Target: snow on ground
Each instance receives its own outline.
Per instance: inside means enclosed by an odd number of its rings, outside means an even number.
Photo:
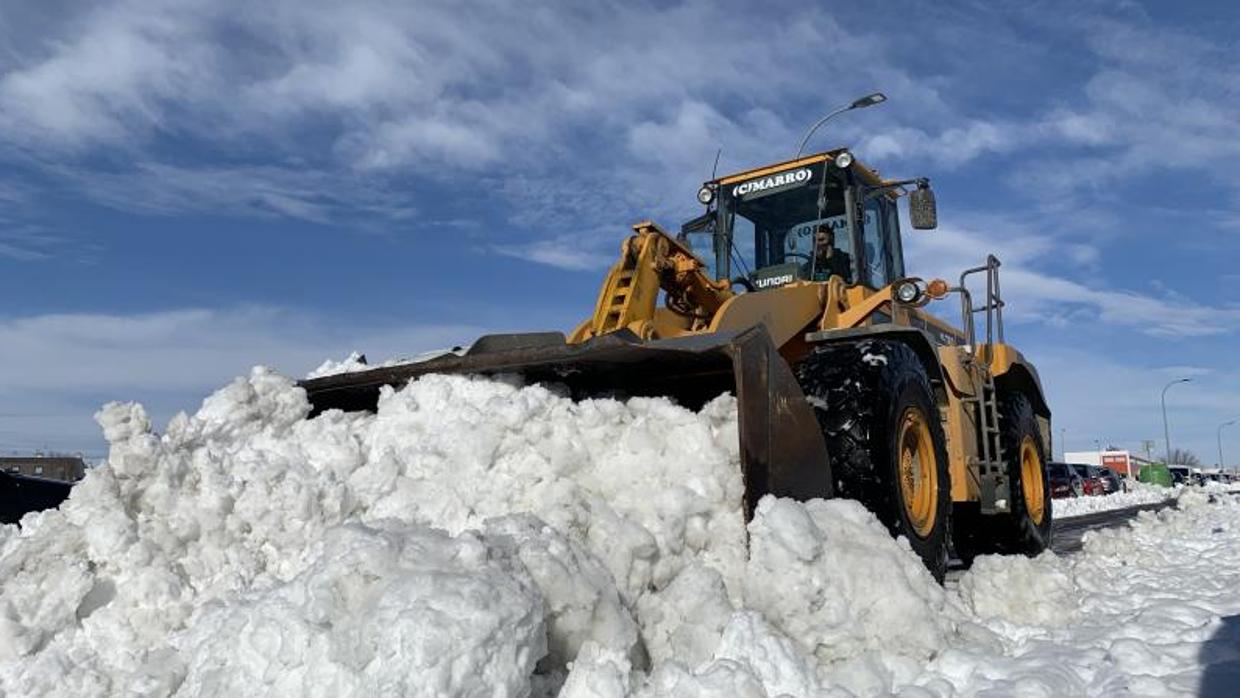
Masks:
[[[659,399],[572,402],[546,389],[457,377],[428,376],[399,391],[384,390],[377,414],[326,413],[309,420],[305,395],[289,379],[258,369],[208,398],[195,416],[179,415],[157,436],[140,405],[111,404],[97,415],[111,446],[107,467],[90,472],[65,505],[0,530],[0,695],[279,695],[654,696],[1039,695],[1190,694],[1203,684],[1240,677],[1239,630],[1223,619],[1240,613],[1240,505],[1220,495],[1186,491],[1177,510],[1141,515],[1129,529],[1086,534],[1083,553],[1067,558],[983,558],[950,589],[936,585],[904,542],[895,540],[855,502],[764,499],[747,530],[742,524],[734,400],[719,398],[697,415]]]
[[[1148,504],[1153,504],[1176,498],[1185,489],[1181,487],[1165,487],[1137,482],[1128,482],[1129,490],[1105,495],[1058,499],[1053,500],[1053,514],[1056,519],[1060,519]]]

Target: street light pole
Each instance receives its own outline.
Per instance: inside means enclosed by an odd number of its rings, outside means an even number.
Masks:
[[[1168,467],[1172,466],[1171,459],[1171,445],[1169,433],[1169,427],[1167,417],[1165,397],[1169,388],[1177,384],[1191,382],[1191,378],[1180,378],[1169,383],[1163,388],[1161,400],[1166,448],[1166,461],[1165,465]]]
[[[1224,427],[1235,424],[1239,419],[1233,419],[1233,420],[1225,422],[1219,425],[1217,432],[1218,443],[1219,465],[1220,472],[1225,468],[1224,463],[1222,442],[1221,435]]]
[[[795,159],[799,158],[810,138],[816,130],[830,119],[841,113],[855,109],[865,108],[886,101],[886,96],[882,93],[877,92],[860,98],[845,106],[839,108],[829,113],[817,121],[807,132],[800,143]]]

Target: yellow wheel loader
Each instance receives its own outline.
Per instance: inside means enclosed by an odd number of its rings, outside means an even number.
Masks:
[[[637,223],[601,288],[592,316],[569,333],[485,335],[460,355],[303,381],[316,411],[374,409],[380,389],[429,373],[522,374],[527,381],[564,385],[576,399],[603,396],[666,396],[692,409],[727,391],[737,396],[746,517],[765,493],[797,498],[846,497],[860,500],[896,535],[905,536],[936,577],[943,578],[950,545],[966,564],[977,554],[996,552],[1035,554],[1049,546],[1052,515],[1045,461],[1051,447],[1050,413],[1035,368],[1004,340],[998,259],[964,271],[955,285],[905,274],[897,202],[905,196],[914,228],[935,228],[937,213],[928,180],[884,180],[845,150],[834,150],[708,181],[697,194],[706,211],[672,235],[650,222]],[[958,296],[964,322],[958,328],[927,312],[926,305],[951,295]]]

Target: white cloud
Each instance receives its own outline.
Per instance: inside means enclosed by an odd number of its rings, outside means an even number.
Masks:
[[[507,245],[493,245],[489,249],[502,255],[571,271],[590,271],[606,269],[615,260],[603,254],[581,247],[582,243],[581,239],[563,238],[558,240],[537,241],[529,244]]]
[[[377,361],[470,342],[486,332],[483,327],[464,324],[416,324],[370,328],[349,326],[286,309],[247,307],[230,309],[190,309],[130,315],[108,314],[63,314],[0,318],[0,397],[7,406],[0,418],[0,451],[45,448],[97,452],[103,443],[91,415],[107,400],[137,400],[147,405],[158,422],[181,410],[192,411],[207,394],[256,365],[265,365],[299,378],[328,358],[341,359],[357,349]]]
[[[8,140],[26,148],[53,147],[71,150],[99,144],[126,145],[138,134],[153,128],[177,129],[166,120],[172,115],[163,103],[188,98],[207,85],[213,85],[214,51],[202,42],[200,15],[191,4],[177,7],[129,2],[82,8],[87,10],[65,26],[82,30],[61,38],[36,57],[23,57],[0,77],[0,122]]]
[[[469,182],[518,230],[480,242],[478,248],[567,269],[604,268],[636,215],[667,221],[697,211],[691,196],[722,146],[721,173],[790,155],[808,121],[856,95],[882,88],[893,104],[835,120],[815,138],[817,146],[854,143],[867,159],[961,171],[981,158],[1020,157],[1013,181],[1042,200],[1041,211],[1006,210],[1004,218],[974,216],[931,235],[909,235],[910,271],[953,277],[994,248],[1002,259],[1011,318],[1064,326],[1088,321],[1156,336],[1208,336],[1240,327],[1236,307],[1200,304],[1163,290],[1116,288],[1106,281],[1102,235],[1115,223],[1097,209],[1114,185],[1168,164],[1238,196],[1240,179],[1231,165],[1240,148],[1232,98],[1240,84],[1225,47],[1165,26],[1098,20],[1096,6],[1055,15],[1054,36],[1071,50],[1083,41],[1096,53],[1054,93],[1018,99],[1024,86],[1004,72],[1001,83],[974,80],[983,63],[1010,58],[978,53],[974,39],[998,25],[992,12],[970,12],[968,32],[930,21],[915,47],[887,29],[879,6],[864,9],[877,21],[846,26],[811,4],[745,13],[746,6],[704,2],[560,4],[282,0],[258,4],[224,0],[124,0],[107,4],[11,3],[0,27],[0,155],[6,162],[39,163],[60,182],[108,206],[158,215],[195,211],[285,217],[325,224],[374,216],[410,219],[421,182]],[[339,335],[307,325],[287,341],[264,326],[288,321],[255,311],[190,311],[132,318],[85,316],[80,325],[103,334],[121,325],[150,333],[151,349],[117,336],[116,348],[92,335],[51,341],[78,318],[9,320],[0,332],[25,352],[47,347],[48,367],[29,373],[66,391],[79,384],[122,393],[148,379],[171,390],[189,390],[184,363],[204,390],[256,360],[307,366],[354,348]],[[47,254],[31,237],[0,237],[0,257]],[[1046,50],[1010,33],[998,43],[1026,59]],[[923,55],[963,51],[967,61],[926,62]],[[1004,100],[969,101],[968,95],[990,91]],[[392,336],[392,345],[417,344],[417,336]],[[9,204],[17,190],[0,185],[0,201]],[[1057,217],[1046,230],[1033,229],[1050,212]],[[24,17],[47,7],[37,22]]]
[[[482,328],[466,325],[413,325],[406,329],[373,330],[339,326],[305,314],[275,308],[249,307],[229,310],[191,309],[133,315],[69,314],[18,317],[0,321],[0,383],[5,389],[81,393],[115,390],[119,398],[131,391],[203,389],[218,385],[260,363],[296,375],[302,375],[326,358],[347,356],[351,350],[368,351],[373,358],[404,355],[474,340]]]
[[[368,216],[388,222],[392,219],[409,219],[415,211],[406,197],[364,177],[353,174],[275,165],[222,167],[209,166],[181,167],[149,163],[119,172],[101,172],[65,167],[56,167],[61,176],[74,183],[93,200],[112,208],[159,215],[173,215],[191,211],[264,217],[275,216],[322,224],[345,220],[354,226],[365,227]]]
[[[1155,440],[1154,454],[1161,453],[1164,447],[1160,394],[1169,379],[1192,374],[1195,382],[1173,389],[1167,395],[1168,417],[1174,446],[1192,449],[1206,464],[1217,460],[1216,427],[1223,421],[1240,414],[1236,398],[1240,393],[1240,372],[1233,369],[1215,370],[1198,367],[1168,367],[1141,363],[1130,358],[1107,357],[1070,342],[1033,344],[1021,348],[1036,361],[1052,408],[1057,452],[1065,445],[1068,450],[1093,450],[1095,439],[1140,453],[1142,440]],[[1232,454],[1228,464],[1240,464],[1240,443],[1225,444]],[[1060,429],[1066,430],[1066,444],[1061,441]]]
[[[1159,296],[1132,290],[1108,289],[1101,280],[1093,285],[1081,280],[1100,278],[1090,270],[1096,256],[1092,251],[1081,252],[1074,246],[1047,233],[1029,231],[1019,223],[991,216],[963,225],[947,226],[928,234],[907,235],[905,245],[909,272],[927,277],[939,276],[954,282],[962,270],[982,264],[989,252],[1001,259],[1000,280],[1007,307],[1004,316],[1010,321],[1037,321],[1061,328],[1074,322],[1101,323],[1163,338],[1194,337],[1229,334],[1240,331],[1240,308],[1205,304],[1165,290]]]
[[[1034,140],[1027,124],[1016,122],[969,120],[962,126],[952,126],[932,134],[923,129],[906,127],[891,128],[867,137],[859,150],[871,158],[896,158],[929,160],[944,168],[957,167],[987,154],[1009,152],[1028,145]]]
[[[4,257],[12,260],[21,261],[37,261],[47,259],[51,256],[48,253],[19,244],[15,244],[8,242],[0,241],[0,257]]]
[[[806,98],[805,87],[842,62],[866,63],[915,98],[937,104],[937,94],[882,63],[883,36],[844,31],[828,14],[809,8],[755,17],[702,1],[666,6],[611,2],[586,6],[571,3],[533,11],[522,5],[427,2],[416,4],[282,0],[260,6],[195,0],[170,6],[151,0],[129,0],[78,12],[55,24],[46,41],[11,48],[14,58],[0,76],[0,143],[61,165],[74,154],[121,154],[104,169],[69,166],[89,195],[141,210],[191,202],[182,181],[214,191],[206,200],[237,199],[225,208],[282,211],[311,221],[323,215],[302,196],[259,201],[210,180],[215,173],[256,169],[235,163],[296,157],[320,194],[331,193],[330,176],[349,171],[370,171],[401,179],[413,175],[436,178],[482,175],[531,180],[567,201],[587,182],[611,185],[612,205],[574,226],[597,228],[613,210],[653,204],[661,211],[688,201],[717,147],[725,145],[724,163],[749,164],[791,147],[802,124],[784,121]],[[211,166],[167,162],[168,139],[203,147]],[[869,89],[868,76],[839,71],[824,102]],[[783,106],[777,112],[747,107],[728,117],[708,106],[722,99]],[[145,196],[115,196],[129,178],[137,181]],[[513,198],[514,216],[529,220],[538,214]],[[394,192],[395,181],[374,180],[378,188]],[[180,177],[151,176],[169,170]]]
[[[1056,145],[1078,146],[1082,176],[1115,177],[1166,159],[1186,167],[1233,157],[1240,142],[1226,95],[1237,83],[1225,54],[1198,38],[1136,18],[1122,24],[1095,8],[1073,8],[1061,36],[1091,46],[1103,67],[1074,77],[1085,95],[1067,104],[1050,100],[1021,115],[972,115],[962,102],[970,72],[920,77],[900,68],[894,56],[907,49],[883,32],[848,26],[812,7],[755,14],[700,1],[660,6],[638,3],[566,4],[533,11],[519,4],[357,2],[343,5],[322,0],[278,0],[258,6],[238,2],[127,0],[81,7],[53,24],[45,40],[7,47],[12,57],[0,76],[0,139],[32,155],[60,158],[101,145],[135,155],[139,168],[112,170],[112,178],[143,178],[154,167],[162,137],[182,138],[206,146],[226,160],[295,156],[308,162],[297,169],[322,171],[315,183],[326,193],[328,175],[351,169],[432,176],[505,170],[503,177],[560,178],[570,193],[583,174],[629,188],[615,193],[631,208],[644,204],[669,209],[667,191],[691,193],[718,146],[724,146],[724,165],[753,165],[791,148],[806,118],[877,86],[908,107],[836,120],[822,143],[851,139],[874,159],[933,160],[938,168],[954,168],[983,156],[1029,150],[1055,158]],[[1027,57],[1037,50],[990,13],[969,20],[968,30],[996,36],[993,48]],[[923,39],[944,50],[948,67],[962,36],[937,25]],[[1038,180],[1052,201],[1080,178],[1048,177]],[[318,215],[300,199],[286,206],[277,198],[267,207],[303,217]],[[215,161],[213,170],[245,169]]]

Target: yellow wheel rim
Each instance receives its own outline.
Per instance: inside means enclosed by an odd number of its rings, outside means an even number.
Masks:
[[[1020,455],[1022,490],[1028,513],[1034,524],[1041,525],[1045,516],[1045,491],[1042,468],[1042,464],[1037,451],[1036,444],[1032,436],[1025,436],[1020,445]]]
[[[919,409],[910,406],[901,417],[898,440],[899,474],[901,494],[906,515],[914,531],[919,537],[924,538],[934,530],[937,516],[939,489],[936,456],[928,424],[925,417]]]

